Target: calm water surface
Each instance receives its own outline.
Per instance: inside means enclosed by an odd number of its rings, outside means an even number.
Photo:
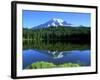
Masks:
[[[32,64],[33,63],[40,61],[52,62],[53,63],[58,64],[70,62],[74,63],[78,63],[85,66],[89,66],[90,64],[90,50],[83,50],[79,51],[81,50],[66,51],[59,51],[61,52],[57,51],[47,51],[39,50],[35,50],[27,49],[29,50],[24,50],[23,53],[23,68],[24,68]]]

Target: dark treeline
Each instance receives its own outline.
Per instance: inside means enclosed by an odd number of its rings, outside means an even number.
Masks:
[[[71,43],[72,42],[57,41],[45,41],[31,40],[24,40],[23,43],[23,50],[30,49],[34,49],[45,50],[49,50],[53,51],[57,50],[61,51],[72,50],[83,50],[90,49],[90,44],[84,43],[75,42]]]
[[[80,42],[90,43],[91,35],[90,31],[90,27],[64,27],[60,26],[58,27],[51,27],[47,28],[35,29],[24,29],[23,27],[23,40],[37,40],[52,41],[52,40],[55,41],[65,41]]]

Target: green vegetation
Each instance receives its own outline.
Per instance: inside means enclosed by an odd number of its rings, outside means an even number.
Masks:
[[[27,48],[33,49],[52,50],[69,50],[84,49],[89,49],[90,47],[90,38],[91,38],[90,34],[91,36],[90,31],[90,27],[66,27],[61,26],[57,27],[50,27],[46,28],[34,29],[24,29],[23,27],[23,49],[29,49]]]
[[[33,29],[23,29],[23,40],[34,40],[41,41],[39,40],[49,41],[53,41],[51,40],[56,41],[63,41],[67,42],[65,41],[79,42],[90,43],[90,34],[91,36],[90,31],[90,27],[62,27],[64,26],[52,27],[52,26],[48,28]]]
[[[82,66],[80,64],[72,63],[66,63],[58,65],[48,62],[46,62],[40,61],[42,62],[37,62],[32,64],[25,69],[37,69],[50,68],[60,68],[63,67],[61,68],[66,67],[77,67]]]

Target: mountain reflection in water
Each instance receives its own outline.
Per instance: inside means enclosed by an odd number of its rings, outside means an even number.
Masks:
[[[41,61],[47,62],[51,62],[58,65],[59,64],[68,63],[68,62],[81,64],[83,66],[90,66],[91,64],[90,59],[91,61],[91,55],[90,46],[89,44],[77,43],[73,43],[57,42],[53,43],[49,42],[47,43],[46,41],[46,43],[39,41],[41,42],[36,41],[38,42],[31,41],[27,41],[22,43],[24,44],[23,48],[23,69],[25,69],[25,68],[33,63]]]

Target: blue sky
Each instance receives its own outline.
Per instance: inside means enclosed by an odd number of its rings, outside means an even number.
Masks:
[[[26,28],[31,28],[38,25],[42,24],[48,21],[53,18],[59,18],[65,20],[67,22],[72,24],[76,26],[79,25],[90,26],[91,22],[90,23],[91,18],[91,14],[89,13],[81,13],[67,12],[54,12],[40,11],[35,11],[27,10],[23,10],[22,18],[23,20],[23,27]]]

